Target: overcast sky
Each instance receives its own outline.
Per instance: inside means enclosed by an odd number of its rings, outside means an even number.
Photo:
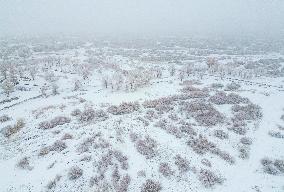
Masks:
[[[162,36],[169,35],[233,35],[254,34],[268,36],[272,36],[284,34],[284,0],[0,0],[0,35],[24,35],[59,34],[76,35],[80,34],[120,35],[158,35]]]

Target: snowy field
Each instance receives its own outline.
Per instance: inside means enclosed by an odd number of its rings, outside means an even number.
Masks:
[[[278,45],[274,48],[261,40],[257,46],[239,43],[211,42],[203,40],[181,39],[142,40],[132,41],[81,40],[75,39],[51,39],[13,40],[0,42],[0,66],[1,70],[0,107],[0,192],[39,192],[43,191],[70,192],[113,192],[154,192],[165,191],[184,192],[188,191],[197,192],[284,192],[284,48]]]

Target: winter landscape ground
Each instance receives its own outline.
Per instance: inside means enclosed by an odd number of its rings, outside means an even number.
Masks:
[[[284,191],[284,41],[272,42],[258,40],[257,43],[233,41],[181,38],[142,39],[132,40],[114,40],[67,38],[34,38],[32,39],[5,39],[0,42],[0,67],[1,71],[0,106],[0,192],[37,192],[44,191],[69,192],[104,191],[117,192],[157,192],[162,191],[187,192],[277,192]]]

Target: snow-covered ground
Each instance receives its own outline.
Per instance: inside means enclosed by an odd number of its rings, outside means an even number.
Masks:
[[[178,46],[170,47],[159,43],[153,48],[145,47],[135,48],[97,47],[90,42],[76,47],[69,47],[56,51],[33,51],[25,58],[26,63],[20,64],[16,71],[17,83],[12,91],[0,89],[0,192],[53,191],[67,192],[74,191],[134,191],[152,192],[159,191],[176,191],[261,192],[284,192],[284,84],[283,55],[274,53],[242,55],[238,53],[232,54],[218,50],[206,53],[207,49]],[[24,69],[27,64],[27,68],[36,67],[35,79],[31,78],[29,69]],[[208,57],[217,60],[211,63]],[[13,69],[8,67],[9,75]],[[22,69],[24,74],[19,76]]]

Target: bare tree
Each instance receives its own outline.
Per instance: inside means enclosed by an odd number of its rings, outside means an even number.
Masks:
[[[13,82],[9,79],[6,79],[2,84],[2,88],[4,92],[7,96],[8,98],[10,95],[10,93],[14,91],[14,86],[15,86]]]

